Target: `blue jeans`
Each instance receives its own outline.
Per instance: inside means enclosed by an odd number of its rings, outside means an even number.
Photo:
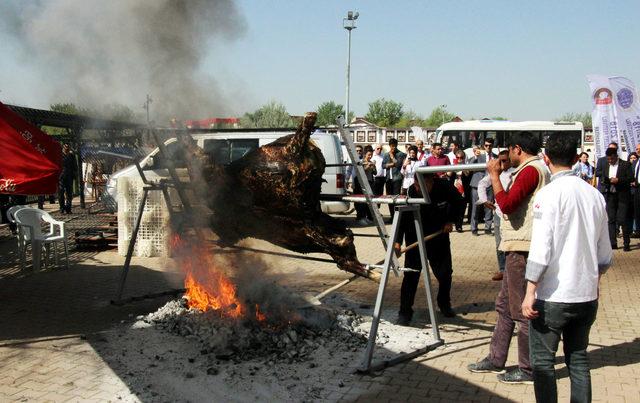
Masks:
[[[533,308],[539,312],[539,317],[530,321],[529,331],[530,359],[533,372],[535,396],[537,402],[557,402],[557,393],[556,376],[554,367],[556,354],[561,336],[563,340],[565,362],[569,371],[571,386],[571,402],[591,402],[591,382],[589,364],[586,349],[588,345],[590,328],[595,320],[598,306],[597,300],[581,303],[562,303],[537,300]]]

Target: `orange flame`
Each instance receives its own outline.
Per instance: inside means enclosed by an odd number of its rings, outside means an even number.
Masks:
[[[260,322],[264,322],[266,319],[266,315],[265,315],[261,312],[260,311],[259,306],[257,303],[255,306],[255,313],[256,319]]]
[[[185,281],[186,296],[190,308],[197,309],[204,312],[211,310],[218,312],[223,316],[237,319],[247,317],[248,308],[237,296],[237,289],[233,282],[218,268],[211,252],[199,243],[189,245],[178,235],[174,235],[170,245],[176,253],[178,262],[186,274]],[[266,315],[260,311],[258,304],[255,304],[255,319],[259,322],[266,321]]]

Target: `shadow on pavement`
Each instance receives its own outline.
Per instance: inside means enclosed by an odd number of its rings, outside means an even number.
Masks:
[[[0,322],[9,325],[0,327],[0,341],[17,340],[91,333],[106,330],[116,324],[133,316],[150,312],[164,303],[166,298],[144,300],[136,303],[119,306],[112,305],[110,301],[114,298],[123,266],[77,264],[68,269],[48,270],[24,276],[14,276],[0,279],[0,300],[2,304],[0,311]],[[182,286],[182,278],[181,274],[156,271],[132,265],[126,285],[124,297],[164,291]]]
[[[635,364],[640,362],[640,338],[636,338],[630,342],[626,342],[610,346],[600,346],[594,350],[588,351],[588,356],[591,370],[607,367],[620,367]],[[558,379],[570,377],[566,366],[555,372]],[[556,358],[556,363],[565,363],[565,355],[561,355]]]

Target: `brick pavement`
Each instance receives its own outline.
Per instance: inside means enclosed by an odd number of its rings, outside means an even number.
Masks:
[[[0,235],[0,292],[0,401],[136,401],[140,399],[127,374],[116,373],[84,337],[107,332],[122,321],[127,322],[137,315],[155,310],[167,299],[149,300],[123,306],[108,304],[116,287],[123,259],[113,251],[72,253],[72,268],[56,269],[26,275],[17,271],[11,256],[13,242],[5,228]],[[452,235],[454,258],[454,277],[453,300],[459,318],[443,321],[441,334],[447,345],[417,359],[386,370],[378,377],[357,375],[344,387],[327,387],[327,400],[360,401],[533,401],[533,386],[502,385],[490,374],[470,374],[466,369],[467,364],[486,355],[494,319],[493,302],[499,284],[489,280],[496,266],[493,236],[473,237],[466,232]],[[592,333],[590,347],[594,401],[640,401],[640,344],[636,330],[640,324],[638,259],[640,254],[636,240],[631,253],[615,252],[615,264],[603,279],[600,308]],[[266,255],[265,259],[285,275],[288,285],[302,291],[318,291],[349,276],[330,264]],[[134,259],[127,290],[128,295],[159,291],[180,286],[181,278],[167,259]],[[373,304],[378,286],[365,280],[357,280],[340,291],[352,299]],[[375,261],[383,257],[379,239],[360,236],[356,241],[359,255],[363,261]],[[392,277],[385,300],[387,319],[392,320],[399,296],[400,280]],[[567,372],[561,358],[558,362],[560,399],[567,402],[569,393]],[[255,242],[251,247],[296,255],[262,242]],[[374,234],[374,228],[356,228],[355,233]],[[91,219],[74,219],[80,225],[90,225]],[[417,306],[424,306],[424,297],[418,292]],[[513,342],[510,358],[515,356],[516,348]],[[508,364],[515,364],[513,357]]]

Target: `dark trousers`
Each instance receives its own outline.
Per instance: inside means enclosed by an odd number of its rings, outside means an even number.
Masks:
[[[630,245],[630,229],[628,225],[627,214],[629,194],[611,193],[606,193],[606,207],[608,218],[609,235],[612,246],[617,246],[616,234],[618,225],[622,227],[623,241],[625,246]]]
[[[571,384],[571,402],[591,402],[591,382],[589,364],[586,349],[588,345],[590,328],[595,320],[598,306],[597,300],[583,303],[558,303],[537,300],[533,308],[539,312],[539,317],[530,322],[530,349],[536,399],[539,402],[557,402],[557,394],[556,375],[554,366],[556,354],[561,336],[563,341],[565,361],[569,372]]]
[[[634,225],[635,229],[633,229],[637,232],[640,232],[640,189],[636,188],[634,193],[633,196],[633,211],[634,209],[633,215]]]
[[[379,196],[377,195],[382,195],[384,194],[385,182],[385,178],[383,177],[374,177],[374,180],[372,188],[374,195]]]
[[[449,240],[448,235],[442,235],[426,243],[427,253],[427,258],[432,271],[439,283],[437,298],[437,302],[438,306],[447,308],[451,307],[450,295],[452,283],[452,260]],[[420,277],[421,272],[404,272],[401,290],[400,313],[407,314],[413,314],[412,306],[414,302]],[[421,265],[418,252],[416,259],[416,254],[412,254],[405,259],[405,266],[418,270],[421,269]]]
[[[394,180],[389,179],[385,181],[386,195],[400,195],[402,188],[402,179]],[[390,215],[393,219],[395,211],[395,207],[393,204],[389,204]]]
[[[354,203],[354,207],[356,211],[356,219],[361,219],[366,218],[372,220],[372,216],[370,211],[366,203]],[[357,178],[355,179],[354,192],[356,194],[364,194],[363,188],[361,187]]]
[[[493,210],[487,208],[483,205],[476,204],[479,198],[478,195],[477,187],[472,187],[472,203],[471,226],[471,231],[478,231],[478,222],[481,218],[485,225],[484,230],[489,232],[492,228],[493,214]],[[487,191],[488,201],[493,201],[493,194],[488,188]]]
[[[59,187],[58,191],[60,212],[64,212],[71,213],[71,209],[73,196],[73,178],[67,178],[61,177],[59,183]]]
[[[491,339],[489,357],[494,366],[503,367],[506,362],[511,340],[516,323],[518,323],[517,339],[518,345],[518,365],[523,372],[531,375],[531,369],[529,357],[529,323],[522,314],[521,305],[526,291],[525,271],[528,252],[507,252],[506,256],[504,276],[501,285],[501,289],[496,300],[496,309],[498,317]]]

